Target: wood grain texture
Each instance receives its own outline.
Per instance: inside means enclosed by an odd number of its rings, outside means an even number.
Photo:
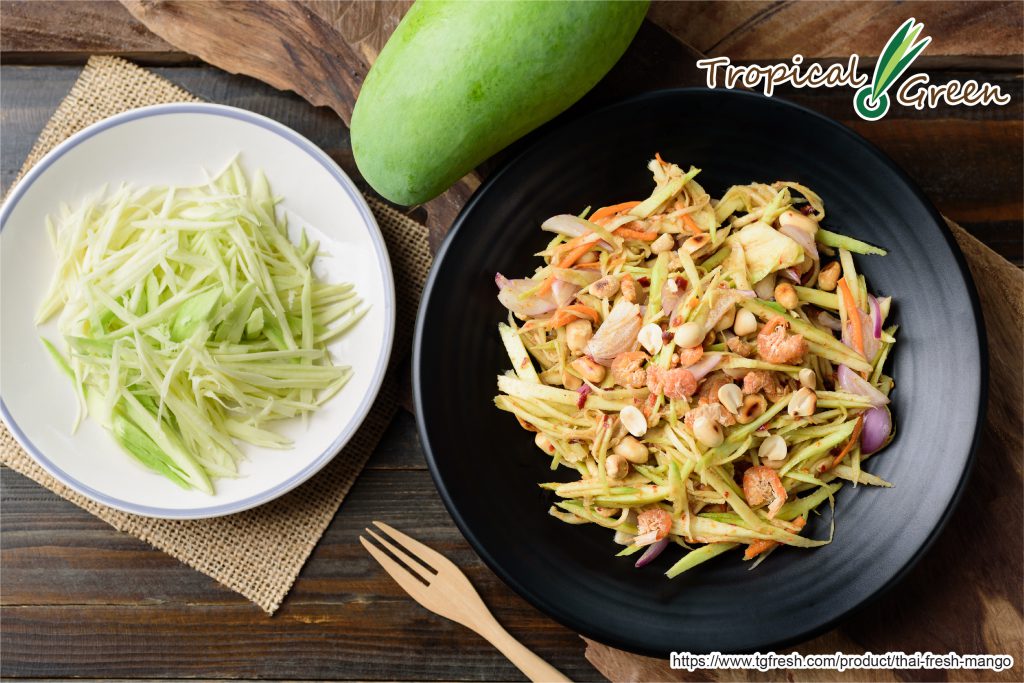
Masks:
[[[213,0],[206,2],[190,2],[186,0],[124,0],[123,4],[134,17],[171,44],[231,73],[242,73],[259,79],[279,89],[295,91],[312,104],[331,108],[348,124],[357,93],[369,66],[356,49],[340,37],[339,33],[318,14],[304,4],[282,0],[247,1],[243,0]]]
[[[355,541],[373,519],[385,519],[444,553],[463,568],[499,621],[528,647],[575,680],[594,680],[598,675],[584,659],[582,644],[577,635],[551,621],[512,593],[478,559],[451,522],[423,465],[422,455],[407,438],[414,431],[407,413],[396,423],[350,493],[280,611],[272,619],[239,596],[137,540],[118,533],[86,513],[10,470],[0,471],[0,503],[5,511],[2,532],[2,615],[0,676],[5,678],[43,676],[109,678],[246,677],[288,679],[520,680],[522,675],[480,637],[419,607],[389,578]],[[406,467],[396,469],[378,464],[386,451],[401,451]],[[429,652],[455,653],[459,656],[431,657]]]
[[[336,31],[342,40],[360,55],[365,64],[372,64],[405,13],[412,4],[412,0],[385,0],[370,2],[355,0],[309,0],[308,7]]]
[[[412,2],[406,0],[363,2],[356,0],[311,0],[304,2],[289,0],[206,0],[199,2],[184,0],[122,0],[123,5],[139,24],[183,52],[195,54],[204,61],[231,73],[249,75],[281,89],[294,91],[312,104],[331,108],[348,124],[359,89],[370,67]]]
[[[726,2],[705,1],[686,3],[685,9],[676,2],[655,0],[649,12],[650,19],[696,49],[711,56],[726,55],[735,61],[751,61],[772,59],[787,60],[797,51],[809,58],[846,57],[855,52],[863,56],[877,56],[894,30],[910,16],[925,24],[925,34],[935,37],[921,58],[974,56],[980,53],[987,57],[1019,57],[1024,51],[1024,5],[1018,2],[975,1],[971,2],[934,1],[780,2],[752,1]],[[1019,59],[998,62],[1020,67]]]
[[[925,22],[929,33],[940,37],[922,58],[967,57],[1014,57],[1024,52],[1021,36],[1024,10],[1020,3],[1003,1],[942,2],[844,2],[692,1],[682,6],[673,0],[654,0],[648,18],[699,51],[713,55],[726,54],[738,61],[790,58],[796,45],[807,58],[826,58],[851,54],[876,55],[893,29],[910,15]],[[83,62],[90,52],[132,54],[149,64],[147,53],[168,55],[178,51],[131,17],[115,0],[3,0],[0,5],[5,24],[0,46],[7,60],[26,61],[32,54]],[[395,27],[409,0],[359,1],[311,0],[307,4],[328,23],[340,27],[341,33],[369,62]],[[979,55],[978,36],[985,36],[984,54]],[[994,62],[1012,67],[1016,62],[1002,60]],[[53,18],[56,12],[65,21],[58,23]]]
[[[139,22],[116,0],[49,0],[43,3],[21,0],[1,0],[0,15],[3,25],[0,35],[0,49],[6,64],[35,59],[45,59],[55,63],[83,62],[87,54],[108,54],[129,55],[149,63],[164,61],[196,61],[192,57],[178,50],[158,37]]]

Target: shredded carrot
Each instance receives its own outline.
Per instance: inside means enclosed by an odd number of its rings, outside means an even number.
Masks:
[[[553,285],[555,279],[554,276],[548,276],[537,289],[536,294],[542,296],[548,293]]]
[[[545,326],[552,329],[562,327],[580,318],[566,311],[558,310],[554,314],[547,322]]]
[[[744,560],[750,560],[767,551],[781,544],[773,540],[757,539],[750,543],[744,553]],[[803,517],[797,517],[792,523],[796,531],[802,530],[806,523],[806,519]]]
[[[600,208],[589,217],[590,222],[596,222],[601,219],[612,216],[616,214],[627,212],[639,205],[641,201],[629,201]]]
[[[561,327],[576,320],[585,317],[590,318],[596,325],[600,320],[599,313],[591,307],[581,304],[571,304],[563,307],[557,310],[553,316],[548,320],[547,325],[550,329]]]
[[[597,310],[584,304],[577,303],[570,305],[564,307],[564,310],[568,310],[577,312],[591,318],[594,323],[600,323],[600,315]]]
[[[655,232],[635,230],[627,227],[621,227],[613,231],[613,234],[624,238],[633,239],[650,242],[656,240],[659,234]]]
[[[842,291],[844,301],[852,330],[852,335],[854,344],[857,351],[863,356],[865,356],[863,334],[863,329],[860,317],[860,313],[857,307],[851,291],[845,277],[839,280],[839,285]]]
[[[663,164],[665,163],[663,159],[661,157],[659,152],[656,152],[655,157],[655,158],[659,163]]]
[[[576,237],[570,239],[565,242],[557,247],[559,249],[570,249],[583,243],[592,234],[589,232],[583,234]]]
[[[572,248],[561,260],[557,262],[555,267],[563,269],[572,267],[575,262],[594,247],[595,242],[585,242]],[[555,279],[554,276],[549,276],[540,286],[537,290],[537,295],[543,295],[547,293],[552,286]]]
[[[699,227],[694,220],[689,214],[683,214],[681,218],[684,225],[688,230],[696,235],[703,234]]]
[[[569,268],[585,254],[595,246],[595,242],[586,242],[571,249],[558,264],[557,267],[562,269]]]
[[[583,263],[578,263],[573,266],[576,269],[600,269],[601,265],[599,261],[593,261],[595,262]]]
[[[839,454],[835,458],[825,471],[830,470],[839,465],[859,439],[863,425],[863,416],[859,416],[850,439]]]
[[[564,254],[583,243],[585,239],[589,237],[592,234],[588,232],[584,234],[568,240],[554,248],[554,255],[552,260],[557,263],[562,260]]]

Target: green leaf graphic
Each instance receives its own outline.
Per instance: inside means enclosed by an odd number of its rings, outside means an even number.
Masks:
[[[911,49],[911,51],[897,64],[895,74],[892,80],[895,81],[910,65],[914,61],[918,55],[930,41],[930,39],[926,39]]]
[[[881,92],[880,87],[884,73],[888,71],[888,67],[891,62],[898,59],[895,55],[896,51],[902,44],[906,35],[909,31],[912,25],[913,19],[909,19],[890,37],[876,65],[873,81],[872,97],[876,99]]]
[[[915,18],[910,18],[897,30],[889,40],[876,66],[872,91],[872,98],[876,99],[894,83],[910,65],[918,55],[931,41],[931,37],[926,37],[918,43],[914,44],[924,25],[915,22]]]

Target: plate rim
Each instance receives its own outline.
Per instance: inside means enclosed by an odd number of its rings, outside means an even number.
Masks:
[[[241,108],[213,103],[195,102],[155,104],[125,111],[92,124],[65,139],[40,159],[11,189],[0,208],[0,234],[4,230],[10,216],[24,194],[47,170],[69,151],[87,140],[108,130],[139,119],[186,114],[213,115],[255,125],[282,138],[304,152],[322,167],[352,200],[370,237],[384,281],[384,337],[369,386],[359,405],[333,442],[304,468],[284,481],[261,492],[231,503],[215,504],[192,508],[165,508],[128,502],[97,490],[65,472],[39,449],[19,427],[0,394],[0,417],[22,447],[39,466],[58,481],[93,501],[124,512],[152,518],[182,520],[202,519],[229,515],[251,509],[276,499],[302,484],[326,466],[348,443],[365,420],[382,386],[393,346],[396,321],[394,277],[386,244],[376,219],[358,188],[340,166],[313,142],[293,129],[269,117]]]
[[[471,212],[487,191],[525,157],[572,126],[618,108],[635,106],[646,101],[687,96],[740,98],[759,105],[767,103],[790,109],[795,114],[811,116],[836,133],[850,138],[874,156],[900,179],[926,211],[943,236],[964,281],[978,340],[979,378],[979,399],[971,441],[955,490],[938,520],[916,553],[881,586],[844,611],[823,622],[801,630],[786,638],[765,641],[757,646],[760,651],[777,650],[808,640],[832,629],[891,590],[906,577],[934,545],[960,502],[974,467],[987,411],[989,368],[986,333],[977,289],[963,253],[946,221],[914,180],[894,161],[874,144],[852,129],[836,120],[784,98],[768,97],[748,91],[711,89],[696,86],[652,90],[621,99],[561,123],[530,140],[526,147],[514,155],[481,184],[460,211],[437,251],[418,308],[413,340],[412,377],[417,429],[431,476],[447,511],[479,557],[512,590],[546,615],[583,636],[623,650],[652,657],[665,658],[670,653],[637,645],[616,633],[601,631],[579,621],[569,612],[540,598],[493,559],[459,513],[440,475],[423,416],[423,387],[420,381],[423,337],[428,304],[433,294],[434,286],[448,250]]]

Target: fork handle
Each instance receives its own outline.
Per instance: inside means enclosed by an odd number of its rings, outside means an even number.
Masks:
[[[523,645],[512,636],[488,613],[490,619],[475,625],[474,630],[499,650],[513,664],[534,683],[571,683],[571,680]]]

